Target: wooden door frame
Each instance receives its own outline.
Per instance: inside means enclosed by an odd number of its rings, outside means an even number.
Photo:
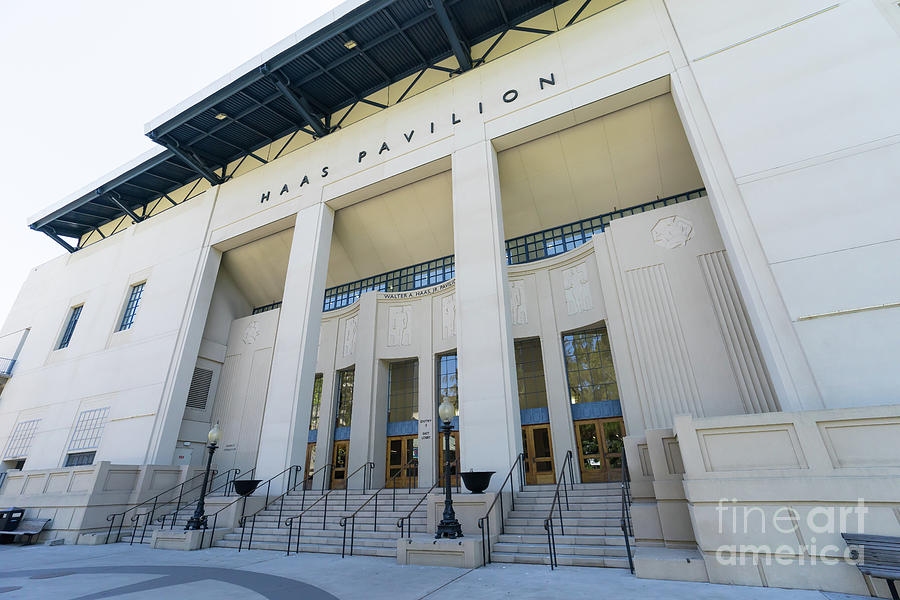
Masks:
[[[522,425],[521,428],[523,433],[525,446],[523,449],[527,458],[528,468],[525,473],[526,485],[552,484],[556,482],[555,467],[555,462],[553,457],[552,433],[549,423],[538,423],[540,424]],[[550,472],[542,474],[548,481],[540,481],[536,466],[537,464],[535,458],[533,432],[535,428],[546,428],[548,435],[548,439],[550,446],[550,451],[549,458],[551,466]]]
[[[388,486],[388,481],[391,477],[390,448],[390,444],[392,440],[401,440],[401,451],[403,454],[403,461],[398,467],[406,463],[407,449],[407,443],[411,443],[418,439],[418,434],[409,434],[411,435],[391,436],[386,437],[386,443],[385,450],[386,454],[385,467],[385,486]],[[414,479],[413,487],[416,487],[418,482],[418,466],[413,469],[407,469],[407,475],[398,477],[393,483],[399,488],[404,487],[408,487],[408,479]]]
[[[580,479],[584,483],[619,481],[621,474],[621,469],[614,473],[608,465],[608,455],[606,451],[606,441],[602,424],[610,422],[619,422],[624,436],[625,427],[623,417],[610,417],[573,420]],[[589,423],[595,425],[598,447],[598,453],[602,458],[605,467],[601,470],[593,471],[598,476],[585,478],[586,473],[590,475],[592,471],[585,471],[583,467],[585,455],[581,452],[583,448],[579,425]]]
[[[332,463],[330,483],[330,489],[343,489],[346,485],[346,479],[349,472],[349,440],[334,440],[332,448]],[[345,464],[343,468],[344,476],[340,481],[342,486],[336,488],[335,472],[338,470],[335,465],[336,463],[337,451],[339,443],[346,445],[345,460]]]

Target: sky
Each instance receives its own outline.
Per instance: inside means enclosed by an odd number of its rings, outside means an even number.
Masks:
[[[144,124],[241,64],[340,4],[342,0],[256,0],[252,2],[225,0],[30,0],[26,2],[0,0],[0,177],[0,323],[4,322],[19,290],[32,268],[66,252],[46,235],[28,229],[29,217],[155,146],[143,133]]]

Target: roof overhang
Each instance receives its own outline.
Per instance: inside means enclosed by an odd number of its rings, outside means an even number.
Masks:
[[[316,139],[341,128],[331,117],[358,103],[377,104],[368,97],[390,85],[430,69],[459,73],[485,62],[485,57],[471,57],[472,46],[512,29],[559,4],[564,0],[349,0],[145,125],[145,134],[164,148],[145,154],[31,218],[30,227],[47,234],[71,252],[79,248],[85,236],[116,219],[128,217],[137,222],[149,216],[148,204],[163,197],[176,204],[168,194],[203,178],[214,186],[228,180],[227,165],[249,156],[266,163],[255,151],[299,131]],[[455,57],[455,69],[439,64]],[[551,33],[523,28],[525,32]],[[592,0],[585,0],[577,14]],[[62,238],[77,240],[73,245]]]

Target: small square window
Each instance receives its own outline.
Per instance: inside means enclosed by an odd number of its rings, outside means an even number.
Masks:
[[[143,292],[145,281],[132,286],[118,330],[121,331],[129,329],[133,324]]]

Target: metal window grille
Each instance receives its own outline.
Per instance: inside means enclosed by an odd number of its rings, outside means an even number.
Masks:
[[[418,359],[391,363],[389,373],[388,416],[388,422],[400,422],[418,419]]]
[[[1,357],[0,358],[0,376],[4,376],[7,377],[11,376],[12,371],[15,364],[17,360]]]
[[[315,374],[312,403],[309,430],[318,430],[319,417],[323,384],[323,374]]]
[[[395,292],[408,291],[436,285],[453,278],[455,274],[455,258],[451,255],[363,279],[327,289],[325,295],[323,311],[329,311],[348,306],[353,303],[365,292],[370,291]]]
[[[205,410],[207,405],[209,393],[213,376],[213,370],[195,367],[190,386],[186,402],[186,407],[198,410]]]
[[[109,407],[105,407],[81,412],[76,422],[69,447],[69,451],[76,451],[94,449],[98,447],[109,411]]]
[[[142,295],[145,283],[142,282],[131,287],[130,295],[123,314],[119,329],[119,331],[126,330],[132,326]]]
[[[79,318],[82,311],[83,305],[70,308],[69,318],[58,346],[57,349],[62,349],[68,347]]]
[[[564,225],[506,240],[507,263],[512,265],[530,262],[557,255],[577,247],[587,242],[597,233],[603,232],[611,220],[640,213],[697,198],[705,194],[705,188],[700,188],[685,193],[655,200],[635,206],[610,212]]]
[[[706,193],[705,188],[699,188],[688,192],[660,199],[507,240],[505,244],[508,264],[512,265],[530,262],[557,255],[584,244],[596,234],[602,232],[612,220],[701,197]],[[452,279],[455,275],[454,255],[440,258],[326,289],[323,307],[325,312],[348,306],[353,303],[365,292],[372,290],[386,292],[408,291],[439,284]]]
[[[14,459],[27,457],[29,449],[35,434],[40,419],[33,419],[35,420],[22,421],[17,424],[10,437],[8,443],[4,456],[5,459]]]
[[[619,395],[608,334],[606,326],[603,324],[596,329],[563,335],[562,340],[571,404],[577,404],[619,399]]]
[[[345,371],[339,371],[338,407],[336,412],[335,427],[351,427],[352,408],[355,372],[353,368]]]
[[[516,362],[517,381],[520,409],[542,408],[547,406],[547,400],[545,378],[542,357],[541,343],[539,338],[515,340],[514,347]]]
[[[253,315],[269,311],[278,308],[282,305],[282,301],[278,301],[269,304],[253,308],[252,313]]]
[[[95,451],[90,451],[88,452],[80,452],[68,454],[64,465],[66,467],[91,465],[93,463],[96,453]]]
[[[458,393],[457,380],[457,355],[454,353],[445,355],[439,357],[438,362],[438,369],[439,375],[437,404],[439,405],[445,395],[455,407],[455,416],[459,415]]]

